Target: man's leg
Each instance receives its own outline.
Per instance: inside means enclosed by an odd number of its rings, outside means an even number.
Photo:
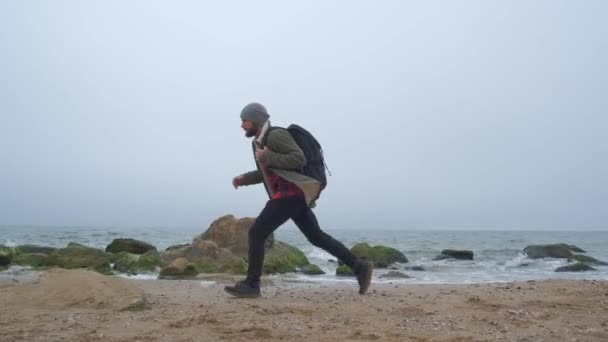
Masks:
[[[262,272],[265,253],[265,241],[269,235],[275,231],[280,226],[297,213],[298,208],[295,204],[294,198],[290,197],[286,198],[269,200],[266,205],[249,230],[249,247],[247,280],[238,283],[234,286],[226,286],[225,291],[233,295],[241,297],[256,297],[260,295],[259,287],[260,279]]]
[[[373,270],[371,263],[359,259],[348,249],[340,242],[321,230],[315,215],[309,207],[303,202],[305,208],[300,214],[292,218],[294,222],[310,242],[314,245],[325,250],[351,268],[356,275],[360,286],[360,293],[364,294],[367,290],[371,282],[371,277]]]

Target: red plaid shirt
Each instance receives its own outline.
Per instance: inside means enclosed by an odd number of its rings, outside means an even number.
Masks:
[[[267,176],[269,184],[273,192],[272,199],[276,199],[297,196],[304,196],[303,192],[298,186],[291,182],[287,181],[276,174],[271,172],[267,172]]]

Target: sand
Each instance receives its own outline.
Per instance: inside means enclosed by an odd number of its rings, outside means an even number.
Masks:
[[[46,272],[37,283],[0,286],[0,341],[300,341],[608,341],[608,281],[576,281],[556,280],[466,285],[415,285],[400,283],[373,284],[368,295],[358,295],[354,283],[294,283],[283,280],[265,281],[262,299],[235,299],[223,292],[223,286],[232,282],[232,278],[227,276],[203,280],[136,280],[97,275],[91,271],[61,271]],[[127,310],[144,295],[146,305],[135,306],[136,311]]]

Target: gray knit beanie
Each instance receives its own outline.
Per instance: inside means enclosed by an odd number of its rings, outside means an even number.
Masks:
[[[260,126],[264,124],[269,118],[269,114],[267,113],[266,108],[262,105],[258,103],[250,103],[243,108],[240,115],[241,119],[250,121]]]

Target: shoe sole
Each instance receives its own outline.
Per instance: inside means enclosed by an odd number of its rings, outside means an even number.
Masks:
[[[373,265],[369,264],[369,269],[367,273],[363,283],[360,287],[359,294],[365,294],[369,288],[371,282],[373,270]]]
[[[236,292],[231,291],[228,289],[224,288],[224,291],[229,294],[236,297],[241,298],[256,298],[261,297],[261,294],[244,294]]]

